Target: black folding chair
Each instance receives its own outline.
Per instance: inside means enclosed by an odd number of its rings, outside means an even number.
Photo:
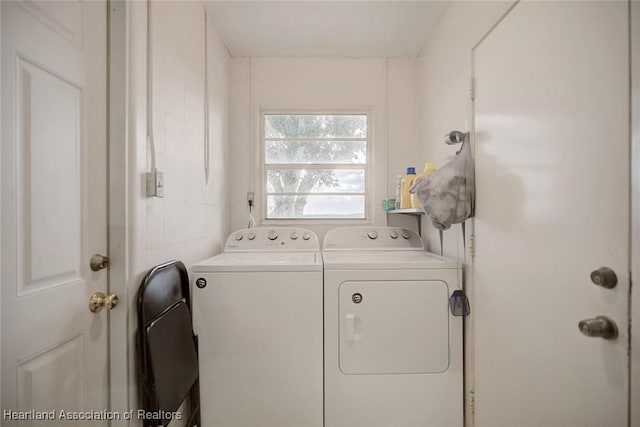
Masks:
[[[172,420],[177,418],[177,411],[184,400],[189,396],[189,414],[180,418],[188,419],[186,426],[200,426],[199,370],[198,365],[198,338],[193,332],[188,272],[181,261],[172,261],[152,268],[144,278],[138,292],[137,308],[138,314],[137,348],[138,360],[138,375],[141,398],[141,408],[144,412],[142,419],[144,427],[167,426]]]

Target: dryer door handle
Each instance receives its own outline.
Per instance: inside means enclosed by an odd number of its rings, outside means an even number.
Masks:
[[[345,317],[346,341],[357,341],[362,338],[362,334],[357,331],[361,325],[361,320],[353,314],[346,314]]]

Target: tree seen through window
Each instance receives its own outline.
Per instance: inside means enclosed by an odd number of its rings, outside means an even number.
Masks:
[[[266,171],[267,218],[365,218],[365,182],[367,146],[367,115],[361,114],[266,114],[264,124],[264,147]]]

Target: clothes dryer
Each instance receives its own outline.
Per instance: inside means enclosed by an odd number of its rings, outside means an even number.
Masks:
[[[194,327],[199,337],[199,351],[202,425],[211,427],[323,427],[323,353],[322,260],[317,236],[309,230],[297,228],[255,228],[236,231],[229,236],[222,254],[193,265],[194,288],[193,295]]]
[[[388,227],[351,227],[332,230],[326,234],[323,250],[324,272],[325,377],[325,427],[463,427],[463,377],[462,318],[452,316],[449,307],[449,295],[461,285],[461,268],[459,263],[425,251],[420,237],[411,230]]]

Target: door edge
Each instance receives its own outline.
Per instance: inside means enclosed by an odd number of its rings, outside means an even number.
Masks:
[[[127,289],[129,264],[127,247],[129,242],[128,230],[127,149],[128,145],[126,120],[127,106],[126,80],[127,74],[127,2],[122,0],[106,0],[107,20],[108,106],[108,207],[108,248],[110,261],[108,284],[109,292],[117,295],[121,301],[119,309],[109,312],[108,354],[109,366],[108,371],[109,405],[111,412],[124,414],[129,411],[129,353],[127,314],[130,300]],[[129,422],[125,420],[111,421],[111,426],[127,426]]]
[[[640,292],[633,285],[639,283],[640,273],[640,78],[636,77],[640,75],[640,4],[636,1],[629,1],[630,50],[631,118],[630,122],[631,148],[631,205],[631,219],[630,230],[631,236],[630,259],[631,277],[630,294],[630,307],[629,311],[630,319],[630,367],[629,426],[640,425],[640,341],[633,332],[640,331]]]

